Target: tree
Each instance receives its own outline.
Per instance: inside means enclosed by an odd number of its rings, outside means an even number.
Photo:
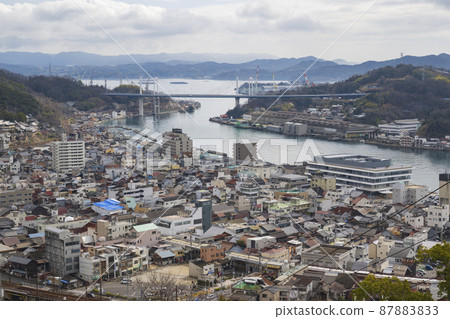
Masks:
[[[178,300],[191,293],[191,286],[178,280],[176,274],[158,272],[155,268],[148,271],[143,275],[135,277],[133,284],[134,288],[141,293],[142,299],[147,299],[151,297],[157,300],[168,301]]]
[[[371,300],[373,299],[377,301],[432,301],[432,295],[428,292],[424,292],[412,291],[410,285],[406,280],[402,281],[396,277],[392,277],[376,278],[373,274],[369,274],[366,278],[359,283],[359,287],[351,292],[354,300]]]
[[[236,242],[236,246],[237,245],[242,248],[245,248],[246,246],[246,244],[244,240],[239,240]]]
[[[432,248],[426,249],[421,246],[417,254],[417,261],[424,263],[433,263],[438,271],[437,270],[437,275],[444,280],[439,284],[439,294],[445,294],[450,297],[450,245],[447,241],[442,244],[436,244]]]

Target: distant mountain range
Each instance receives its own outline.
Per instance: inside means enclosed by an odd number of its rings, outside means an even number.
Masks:
[[[126,55],[108,56],[88,53],[84,52],[63,52],[56,54],[49,54],[34,52],[19,52],[11,51],[9,52],[0,52],[0,63],[15,65],[27,65],[46,68],[51,64],[57,66],[82,66],[86,65],[97,66],[116,65],[133,63],[132,57]],[[171,64],[181,64],[198,63],[210,61],[214,61],[220,63],[241,63],[253,60],[259,58],[273,59],[278,57],[266,54],[226,54],[204,53],[192,53],[186,52],[177,54],[164,53],[147,55],[143,54],[133,54],[133,56],[139,63],[152,62],[161,62]]]
[[[422,56],[424,57],[406,56],[401,58],[384,61],[369,61],[358,64],[352,64],[344,60],[337,60],[333,61],[319,60],[312,56],[301,58],[286,58],[276,59],[272,58],[254,59],[255,55],[195,54],[190,53],[168,54],[163,54],[153,55],[134,55],[136,59],[151,76],[162,78],[203,78],[223,80],[234,80],[237,76],[242,81],[246,81],[251,77],[255,78],[259,65],[258,79],[262,81],[283,80],[293,81],[299,79],[303,82],[302,73],[308,70],[307,75],[310,81],[319,83],[328,82],[334,82],[344,80],[355,74],[364,74],[369,71],[386,66],[394,66],[400,64],[410,64],[416,66],[430,66],[435,68],[450,69],[450,55],[445,54]],[[0,53],[0,68],[25,75],[46,75],[50,73],[49,63],[51,63],[51,75],[67,76],[79,79],[117,79],[121,78],[125,79],[146,78],[146,73],[137,65],[130,62],[130,56],[104,56],[80,52],[66,52],[53,55],[38,53],[12,52]],[[227,63],[219,61],[240,61],[251,61],[249,62]]]

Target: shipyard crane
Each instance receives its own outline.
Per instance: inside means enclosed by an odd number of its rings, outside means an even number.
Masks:
[[[310,82],[308,78],[306,73],[304,73],[305,82],[307,87],[313,87],[316,85],[312,82]]]

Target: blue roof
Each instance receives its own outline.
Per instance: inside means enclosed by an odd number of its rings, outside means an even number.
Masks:
[[[118,205],[120,202],[116,200],[112,199],[108,199],[102,202],[98,202],[93,204],[94,205],[104,209],[108,211],[122,210],[124,207],[120,205]]]

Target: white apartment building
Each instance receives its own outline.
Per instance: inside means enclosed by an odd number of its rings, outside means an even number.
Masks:
[[[254,174],[259,178],[264,179],[270,179],[274,173],[278,172],[279,168],[277,165],[269,164],[262,162],[251,162],[250,164],[246,165],[241,165],[237,168],[239,173],[240,174],[244,175],[249,172],[253,173]]]
[[[426,210],[428,214],[427,215],[426,222],[427,226],[432,227],[434,227],[437,231],[441,231],[443,230],[445,225],[449,220],[449,205],[443,205],[441,206],[429,206]]]
[[[410,204],[416,203],[416,201],[421,200],[416,204],[421,204],[425,202],[428,198],[424,198],[428,193],[428,187],[420,185],[406,185],[403,183],[395,183],[392,188],[393,196],[392,194],[393,203]]]
[[[170,236],[185,232],[189,230],[194,228],[201,227],[205,231],[211,227],[211,217],[212,209],[211,202],[208,200],[198,200],[195,205],[187,205],[184,207],[185,211],[179,211],[177,215],[165,216],[159,218],[156,222],[162,235]]]
[[[316,172],[320,171],[335,177],[337,186],[344,186],[355,187],[360,190],[370,192],[382,192],[391,191],[394,184],[401,182],[407,184],[411,179],[412,167],[392,167],[390,159],[383,159],[362,155],[352,155],[341,154],[337,155],[315,156],[314,161],[308,162],[305,175],[310,176]]]
[[[378,127],[379,128],[381,133],[383,133],[387,136],[400,136],[402,132],[406,132],[410,134],[414,134],[420,127],[421,126],[421,122],[416,119],[406,119],[404,120],[395,120],[394,122],[387,124],[379,124]]]
[[[53,169],[58,172],[70,172],[74,169],[81,169],[85,167],[85,145],[84,141],[75,140],[77,141],[64,141],[54,142],[52,145],[52,149]]]

